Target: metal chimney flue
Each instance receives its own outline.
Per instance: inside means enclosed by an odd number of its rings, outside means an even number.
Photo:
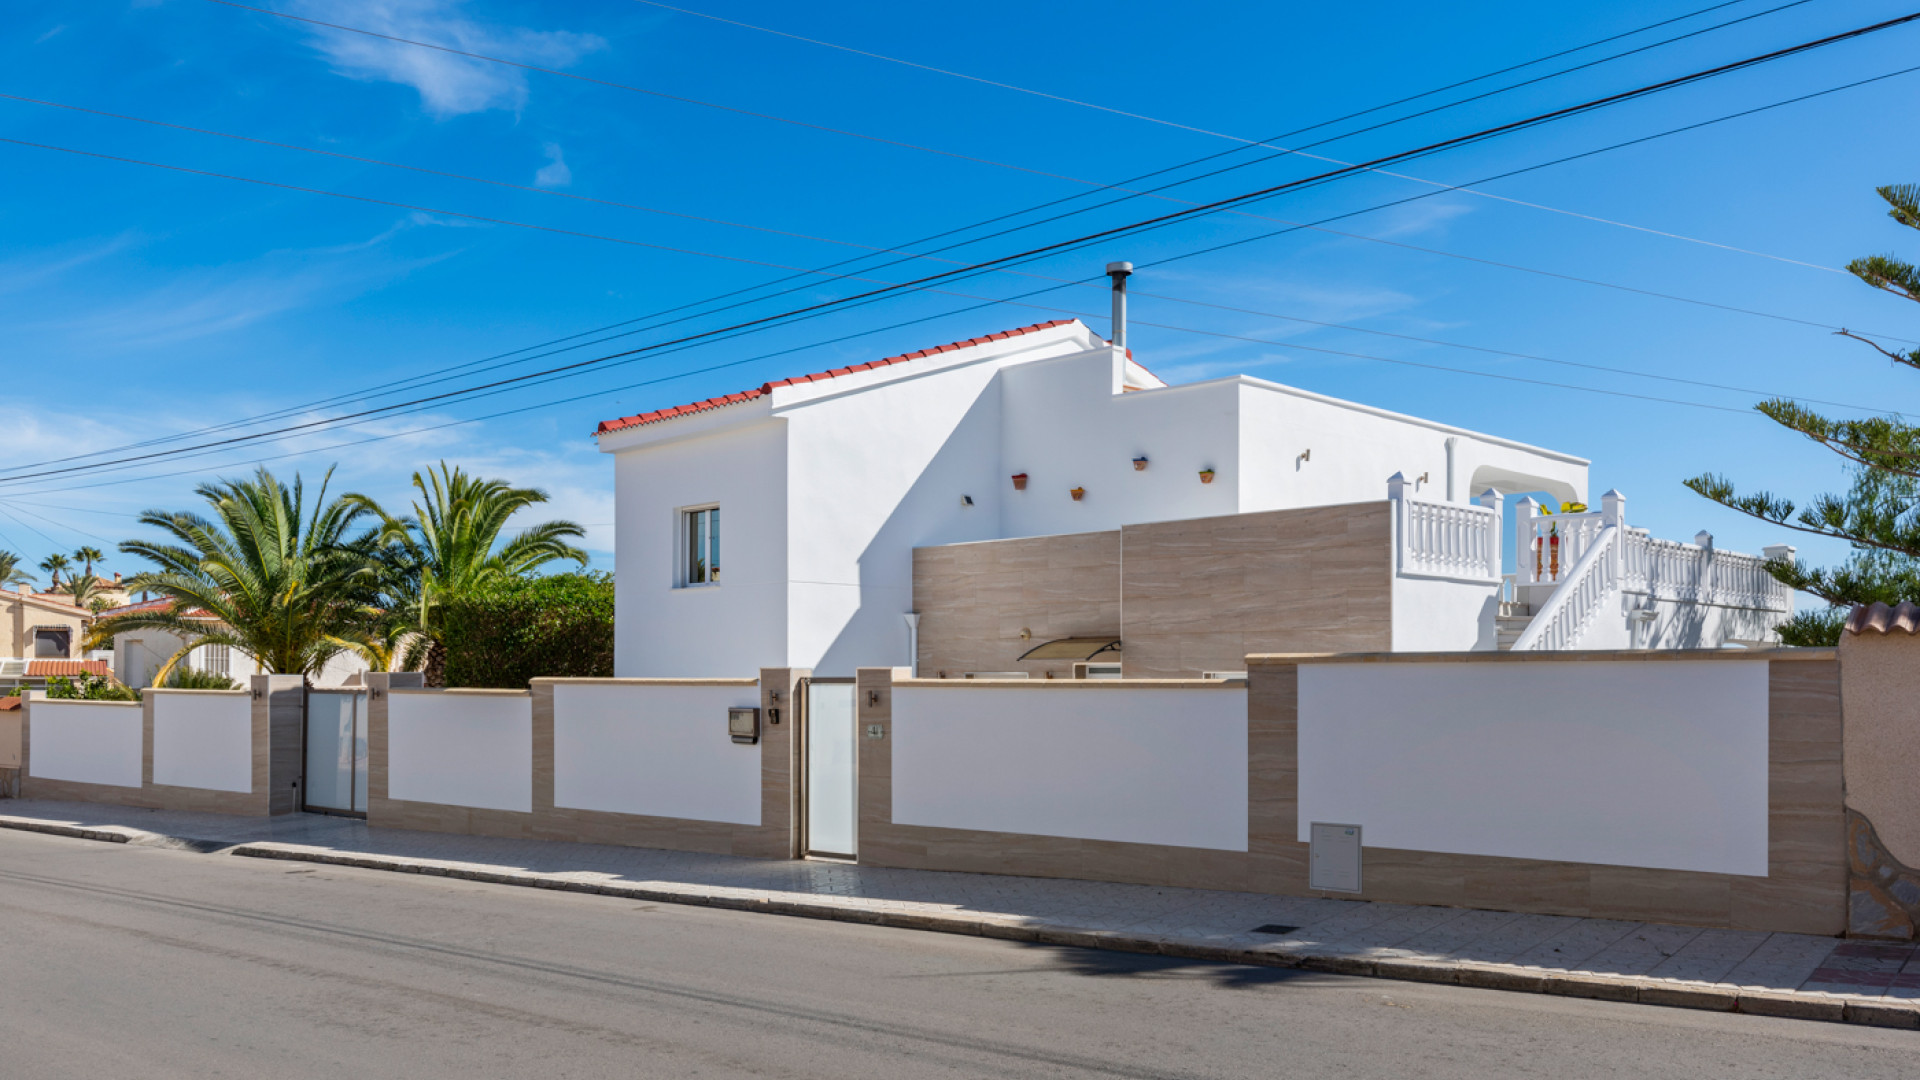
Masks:
[[[1106,272],[1112,282],[1111,345],[1117,348],[1126,348],[1127,311],[1126,304],[1126,281],[1133,271],[1133,264],[1125,261],[1107,263]]]

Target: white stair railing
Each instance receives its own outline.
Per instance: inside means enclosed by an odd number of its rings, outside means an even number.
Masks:
[[[1396,570],[1404,576],[1425,577],[1491,584],[1501,580],[1501,523],[1500,496],[1491,489],[1480,497],[1478,506],[1417,500],[1408,496],[1402,474],[1389,478],[1389,496],[1393,509],[1397,542]]]
[[[1599,530],[1596,538],[1586,544],[1578,561],[1561,578],[1558,586],[1512,646],[1512,651],[1555,651],[1575,648],[1588,629],[1618,598],[1621,577],[1619,556],[1621,527],[1607,524]]]

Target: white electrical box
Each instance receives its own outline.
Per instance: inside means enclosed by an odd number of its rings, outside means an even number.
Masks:
[[[1314,890],[1357,893],[1362,891],[1362,856],[1361,825],[1335,824],[1314,822],[1310,827],[1310,860],[1309,887]]]

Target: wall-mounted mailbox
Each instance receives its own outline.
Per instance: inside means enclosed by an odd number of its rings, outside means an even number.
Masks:
[[[757,742],[760,734],[760,709],[753,707],[736,707],[728,709],[728,724],[730,737],[734,743],[752,744]]]

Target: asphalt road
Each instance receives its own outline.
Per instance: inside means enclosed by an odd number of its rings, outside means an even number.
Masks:
[[[1920,1034],[1159,959],[567,894],[378,872],[143,848],[0,831],[0,1078],[91,1077],[359,1080],[363,1078],[816,1077],[828,1078],[1031,1077],[1868,1077],[1920,1076]]]

